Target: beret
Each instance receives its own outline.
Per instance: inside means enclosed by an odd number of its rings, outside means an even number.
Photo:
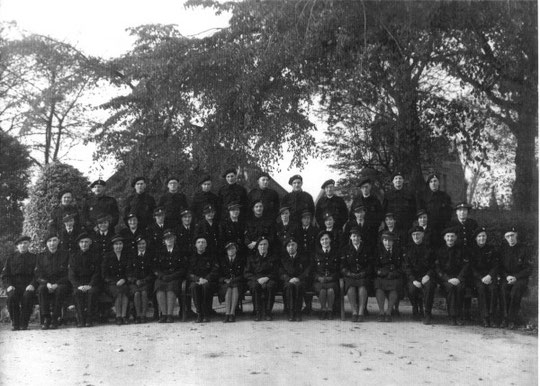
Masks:
[[[323,215],[323,219],[325,220],[331,217],[333,218],[333,214],[330,212],[325,212]]]
[[[146,178],[142,176],[137,176],[139,177],[135,177],[132,181],[132,187],[134,187],[138,181],[142,181],[146,183],[147,183],[147,182]]]
[[[293,236],[289,236],[291,237],[288,237],[284,240],[283,245],[286,246],[290,243],[293,243],[298,244],[298,242]]]
[[[61,200],[64,194],[65,195],[67,193],[73,194],[72,190],[70,189],[64,189],[60,191],[57,197],[58,197],[59,200]]]
[[[360,229],[357,227],[355,226],[350,229],[349,234],[356,234],[360,236],[362,233]]]
[[[270,175],[266,172],[260,172],[257,176],[257,180],[261,178],[261,177],[265,177],[270,178]]]
[[[214,207],[210,204],[208,204],[204,206],[203,210],[203,214],[207,214],[212,212],[216,212],[215,211]]]
[[[238,201],[234,201],[230,203],[229,204],[227,207],[228,211],[237,210],[235,209],[240,209],[241,207],[240,203],[236,202]]]
[[[330,180],[327,180],[322,184],[321,189],[325,189],[327,187],[325,186],[331,185],[335,185],[335,181],[332,179],[328,179]]]
[[[111,220],[111,216],[107,214],[102,213],[97,216],[96,223],[98,224],[102,223],[106,221],[110,221]]]
[[[106,186],[106,182],[104,180],[100,179],[96,180],[90,184],[90,188],[92,188],[96,185]]]
[[[389,217],[394,218],[395,220],[395,216],[394,213],[390,212],[389,212],[385,214],[384,217],[385,219]]]
[[[238,249],[238,246],[236,242],[234,241],[230,241],[226,243],[224,248],[227,250],[228,249],[233,246]]]
[[[419,210],[418,210],[416,214],[416,218],[417,218],[423,215],[427,215],[427,211],[425,209],[421,209]]]
[[[210,175],[206,175],[204,176],[199,180],[198,184],[201,185],[206,182],[212,180]]]
[[[425,232],[424,228],[418,225],[416,226],[414,226],[409,229],[408,233],[412,235],[412,233],[419,232],[425,233]]]
[[[63,216],[62,221],[64,223],[69,221],[75,218],[75,214],[73,213],[68,213]]]
[[[458,233],[455,227],[448,227],[444,229],[441,234],[443,235],[441,236],[443,236],[449,233],[453,233],[457,235]]]
[[[290,186],[291,185],[292,185],[295,180],[300,179],[298,180],[303,181],[303,179],[301,175],[296,174],[291,177],[290,178],[288,182]]]
[[[178,182],[180,181],[179,178],[172,176],[167,179],[167,185],[170,181],[174,180]]]
[[[159,206],[161,207],[156,207],[153,212],[153,214],[154,216],[165,215],[165,211],[164,207]]]
[[[260,243],[265,240],[269,242],[268,236],[265,234],[261,235],[256,241],[256,245],[255,248],[257,248]]]
[[[235,168],[229,168],[227,169],[223,172],[222,177],[225,178],[228,174],[232,173],[236,175],[237,173],[237,169]]]
[[[162,239],[165,240],[169,238],[174,237],[176,236],[172,229],[166,229],[163,234]]]
[[[279,214],[281,214],[286,211],[289,211],[290,213],[290,207],[286,206],[282,207],[279,210]]]
[[[466,202],[464,201],[461,202],[459,202],[454,208],[455,210],[464,208],[469,210],[473,207]]]
[[[361,210],[366,211],[364,204],[360,203],[356,203],[358,204],[355,204],[353,208],[353,212],[357,212]]]
[[[326,230],[323,230],[319,232],[317,236],[317,240],[321,241],[320,240],[324,235],[328,235],[331,240],[333,240],[333,236],[332,233]]]
[[[365,177],[361,179],[358,185],[358,187],[362,187],[363,185],[368,184],[366,183],[372,184],[372,180],[368,177]]]
[[[125,241],[124,240],[123,237],[117,234],[116,234],[112,237],[111,242],[111,244],[113,244],[120,241],[121,242]]]
[[[429,184],[430,180],[434,178],[434,177],[438,179],[439,181],[440,179],[440,177],[438,173],[432,173],[430,174],[429,174],[426,180],[426,183]]]
[[[91,239],[90,235],[86,232],[83,232],[79,234],[76,239],[76,242],[78,242],[84,239]]]
[[[301,217],[305,217],[307,216],[312,217],[312,213],[307,209],[306,209],[302,211],[301,216]]]
[[[54,232],[49,232],[44,238],[43,240],[45,243],[49,240],[54,237],[57,237],[58,239],[58,234]]]
[[[509,233],[518,233],[518,230],[516,226],[511,226],[507,228],[506,227],[505,234],[505,235]]]
[[[404,176],[401,171],[395,171],[392,175],[392,181],[396,176],[400,176],[404,178]]]
[[[480,233],[485,232],[487,235],[487,229],[484,227],[477,227],[474,231],[473,233],[473,237],[476,238]]]

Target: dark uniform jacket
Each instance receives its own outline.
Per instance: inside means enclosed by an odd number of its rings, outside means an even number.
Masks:
[[[281,280],[286,283],[292,278],[297,278],[304,283],[311,278],[311,265],[312,261],[309,256],[297,252],[294,258],[285,251],[281,256],[281,263],[279,269],[279,275]]]
[[[262,201],[264,209],[263,213],[263,217],[270,219],[275,221],[278,215],[279,211],[279,206],[280,202],[278,194],[275,190],[269,188],[261,189],[257,187],[251,190],[248,195],[248,203],[249,207],[252,207],[253,203],[260,200]]]
[[[138,253],[131,258],[128,262],[126,269],[126,274],[129,280],[134,283],[138,280],[143,280],[147,284],[152,283],[155,278],[152,268],[156,265],[156,260],[155,255],[152,251],[147,248],[142,256]]]
[[[377,256],[374,261],[374,266],[375,274],[378,278],[387,279],[398,279],[402,277],[402,254],[400,250],[394,245],[390,251],[383,247],[379,248]]]
[[[270,244],[270,247],[272,247],[275,239],[275,229],[274,222],[270,220],[263,217],[257,217],[252,217],[246,222],[245,244],[247,245],[256,240],[262,235],[266,235]]]
[[[191,253],[194,246],[195,227],[192,222],[187,229],[182,223],[176,230],[176,244],[180,250],[181,254],[185,257]],[[164,247],[163,243],[161,248],[165,248]]]
[[[347,207],[342,197],[337,196],[335,195],[330,198],[325,195],[320,197],[316,205],[315,213],[315,217],[316,221],[320,228],[324,228],[325,226],[323,217],[326,212],[332,214],[335,223],[334,226],[340,229],[342,229],[346,221],[347,221],[348,213]]]
[[[466,222],[462,223],[457,219],[451,222],[451,226],[456,229],[457,241],[458,245],[462,247],[467,249],[476,244],[474,236],[474,232],[478,227],[478,223],[473,219],[467,217]]]
[[[213,255],[207,250],[200,255],[196,250],[189,258],[189,269],[188,267],[189,279],[193,282],[197,282],[199,278],[203,278],[211,282],[217,281],[219,273],[219,267],[217,262]]]
[[[218,251],[219,245],[219,227],[218,222],[214,220],[211,225],[207,220],[203,220],[199,222],[195,228],[195,235],[194,240],[199,237],[204,237],[207,242],[207,247],[210,252],[215,253]]]
[[[157,277],[161,280],[168,282],[175,280],[179,280],[186,277],[188,268],[188,264],[187,260],[181,252],[179,248],[175,246],[170,253],[165,246],[158,252],[158,254],[154,270],[157,274]]]
[[[255,281],[260,278],[265,277],[269,277],[270,280],[277,280],[278,276],[278,261],[272,254],[268,254],[264,257],[260,255],[261,254],[257,251],[248,256],[246,265],[244,273],[245,278],[250,281]]]
[[[106,254],[102,262],[101,266],[102,278],[105,284],[109,285],[114,284],[121,279],[127,280],[127,269],[130,259],[130,255],[123,250],[120,256],[119,260],[114,252],[110,252]]]
[[[219,226],[219,230],[220,250],[222,250],[227,243],[232,241],[238,244],[238,250],[243,250],[245,231],[246,231],[245,224],[239,220],[234,223],[229,217],[221,222]]]
[[[511,247],[507,244],[503,245],[500,255],[501,255],[500,275],[505,281],[507,276],[514,276],[517,280],[522,279],[527,280],[532,273],[532,269],[533,265],[530,251],[523,244],[517,243],[515,246]]]
[[[37,282],[41,285],[46,285],[47,283],[56,284],[62,284],[64,285],[69,284],[68,273],[68,267],[69,257],[67,252],[59,249],[52,254],[48,249],[38,255],[35,271],[35,275]]]
[[[298,232],[298,226],[294,222],[289,222],[286,226],[280,221],[275,226],[276,230],[276,234],[277,242],[279,243],[278,247],[280,248],[285,247],[285,241],[290,237],[295,237]]]
[[[302,191],[294,191],[286,194],[282,199],[281,206],[290,208],[290,220],[299,224],[301,224],[301,220],[302,212],[308,210],[313,216],[315,213],[315,206],[313,198],[309,193]]]
[[[174,228],[180,224],[181,219],[180,214],[182,210],[188,208],[187,198],[184,193],[178,192],[174,193],[166,192],[159,198],[158,202],[158,206],[164,207],[165,211],[165,221],[168,227]]]
[[[25,287],[31,284],[35,287],[36,283],[34,277],[34,272],[36,265],[36,255],[32,253],[28,252],[21,254],[17,251],[14,251],[6,260],[1,276],[4,289],[10,286],[19,287]]]
[[[334,227],[330,230],[326,229],[326,231],[330,232],[332,236],[331,242],[332,248],[339,250],[342,246],[343,234],[342,229],[337,227],[334,224]],[[324,227],[321,229],[325,229]]]
[[[152,249],[155,251],[160,249],[163,245],[163,235],[166,228],[165,225],[160,226],[154,221],[151,225],[147,227],[145,234],[147,239],[148,248]]]
[[[221,256],[219,260],[219,267],[218,274],[220,283],[223,283],[226,278],[231,280],[230,284],[237,284],[244,281],[244,272],[246,264],[246,258],[243,256],[236,255],[235,259],[231,262],[227,254]]]
[[[221,187],[218,192],[218,197],[220,218],[226,218],[228,215],[228,205],[233,202],[237,202],[241,205],[240,212],[240,219],[246,219],[248,201],[247,196],[247,192],[245,188],[237,183],[231,184],[227,183]]]
[[[333,282],[338,280],[340,276],[341,262],[340,255],[337,247],[332,247],[328,253],[325,253],[320,247],[316,250],[313,261],[313,276],[315,281],[319,281],[319,279],[325,277],[327,282]]]
[[[127,253],[131,256],[137,253],[137,245],[136,241],[137,237],[141,236],[146,237],[145,233],[142,228],[138,226],[134,233],[129,228],[125,228],[119,231],[119,235],[123,238],[123,253]]]
[[[319,228],[315,225],[311,225],[307,228],[304,228],[300,225],[297,230],[296,238],[299,244],[298,249],[299,253],[303,253],[308,254],[311,258],[315,252],[317,240],[317,236],[319,232]]]
[[[350,219],[355,219],[353,210],[358,204],[362,204],[364,207],[366,212],[365,216],[365,220],[367,223],[368,228],[375,229],[376,233],[383,219],[383,215],[384,215],[380,201],[372,193],[369,197],[365,197],[361,194],[354,198],[351,207],[351,212],[349,216]]]
[[[476,243],[470,250],[470,265],[473,277],[477,280],[480,280],[487,275],[491,275],[493,282],[497,278],[500,261],[499,256],[495,248],[490,245],[485,244],[483,247],[479,247]]]
[[[219,200],[217,195],[212,192],[207,192],[199,191],[194,194],[192,201],[193,222],[196,224],[203,219],[203,208],[207,205],[211,205],[216,211],[216,215],[215,220],[220,220],[219,204]]]
[[[432,251],[424,242],[417,244],[413,242],[408,245],[403,255],[403,269],[409,282],[416,281],[421,281],[426,274],[430,277],[430,280],[435,280],[435,263]]]
[[[468,258],[461,248],[456,245],[449,247],[445,245],[437,250],[435,257],[436,261],[436,271],[438,276],[442,282],[446,282],[452,278],[458,278],[463,283],[469,268],[469,262]]]
[[[416,208],[416,200],[414,194],[404,188],[397,190],[393,187],[390,191],[386,192],[383,202],[383,213],[393,213],[396,220],[396,227],[406,231],[411,227],[415,218]]]
[[[111,241],[114,235],[114,234],[110,229],[106,234],[102,234],[99,230],[96,232],[92,232],[91,236],[92,238],[92,242],[91,249],[97,252],[102,260],[108,252],[112,252],[112,245]]]
[[[138,221],[138,226],[142,229],[146,229],[147,226],[152,223],[153,219],[153,210],[155,209],[156,205],[154,198],[149,194],[145,192],[139,194],[135,193],[129,196],[126,201],[126,206],[124,212],[125,215],[132,213],[136,214]]]
[[[373,256],[372,249],[367,246],[363,243],[360,244],[358,250],[350,243],[341,250],[341,270],[343,277],[354,279],[368,279],[372,276],[373,266]]]
[[[49,225],[49,231],[59,233],[64,227],[63,219],[65,215],[72,214],[74,215],[75,227],[79,227],[81,221],[78,208],[74,205],[59,205],[53,209],[51,215],[51,219]]]
[[[417,208],[427,210],[429,224],[433,227],[434,230],[439,232],[450,223],[453,209],[450,196],[445,192],[439,190],[434,192],[429,189],[419,196]]]
[[[77,252],[70,256],[68,274],[69,279],[73,287],[76,288],[82,285],[89,285],[93,287],[98,287],[101,283],[101,259],[97,253],[94,250],[90,249],[84,252],[80,248]]]
[[[58,234],[60,243],[58,248],[68,253],[68,254],[75,253],[79,249],[78,244],[76,240],[81,231],[76,225],[70,233],[68,233],[64,225]]]
[[[359,229],[363,244],[366,244],[371,247],[374,247],[376,241],[372,240],[369,240],[370,234],[365,219],[362,224],[359,224],[356,219],[352,219],[347,221],[343,228],[343,232],[341,246],[344,247],[349,244],[350,234],[350,230],[355,227]]]
[[[85,199],[82,206],[81,215],[82,226],[84,226],[88,231],[92,231],[97,224],[96,223],[97,218],[102,214],[111,215],[110,229],[114,229],[118,223],[119,219],[119,211],[117,201],[112,197],[104,195],[100,196],[92,195]]]

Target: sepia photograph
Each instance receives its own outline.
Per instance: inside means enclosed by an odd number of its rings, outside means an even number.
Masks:
[[[0,385],[109,386],[138,385],[538,385],[538,184],[538,3],[529,0],[0,0]]]

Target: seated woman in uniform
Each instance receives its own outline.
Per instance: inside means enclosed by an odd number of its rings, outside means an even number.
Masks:
[[[246,264],[246,258],[238,254],[238,244],[234,241],[228,241],[225,246],[226,254],[222,254],[219,260],[219,286],[218,295],[221,302],[225,301],[225,314],[224,323],[235,322],[235,312],[239,301],[239,297],[244,293],[244,271]]]
[[[175,233],[169,229],[164,232],[163,239],[165,245],[158,251],[154,268],[156,279],[154,285],[161,315],[158,323],[174,323],[173,315],[175,303],[179,293],[181,280],[185,279],[187,272],[187,261],[180,251],[179,247],[175,243],[176,238]]]
[[[137,251],[136,240],[138,236],[146,234],[145,232],[139,225],[139,221],[137,215],[134,213],[128,213],[125,218],[125,222],[128,228],[121,229],[119,232],[119,236],[121,236],[123,240],[124,246],[124,253],[128,253],[131,257],[135,255]]]
[[[289,321],[302,321],[302,303],[307,285],[311,272],[311,260],[308,254],[298,252],[298,243],[294,237],[289,237],[285,242],[285,251],[281,254],[280,277],[283,282],[286,307],[285,307],[289,314]]]
[[[246,224],[245,239],[245,244],[248,248],[248,252],[256,251],[258,240],[263,234],[269,243],[269,248],[273,249],[275,245],[274,244],[276,231],[275,226],[275,220],[267,218],[263,216],[264,208],[263,202],[261,200],[257,200],[252,203],[252,215],[248,217]]]
[[[106,254],[102,262],[101,268],[102,272],[102,276],[104,283],[104,292],[110,296],[113,300],[116,314],[116,325],[126,324],[126,316],[128,304],[128,298],[129,288],[127,280],[127,269],[130,258],[129,253],[124,250],[123,238],[116,234],[112,239],[113,251]]]
[[[342,249],[341,271],[344,278],[344,291],[347,295],[352,309],[352,322],[363,322],[368,293],[367,289],[372,279],[372,274],[371,251],[362,240],[360,228],[352,227],[349,232],[350,241],[346,247]]]
[[[321,310],[320,319],[333,319],[332,313],[335,297],[339,290],[340,262],[338,248],[332,245],[332,233],[324,230],[318,234],[317,239],[319,245],[314,255],[313,270],[314,283],[313,287],[318,296],[321,306]]]
[[[381,235],[383,247],[379,249],[378,254],[374,263],[375,276],[374,285],[379,311],[378,322],[392,322],[391,312],[398,300],[402,285],[401,255],[397,248],[394,247],[394,243],[395,237],[392,232],[386,231]],[[385,312],[385,301],[388,300],[388,305]]]
[[[130,291],[136,311],[136,323],[145,323],[148,304],[148,296],[150,289],[154,282],[155,276],[152,270],[152,266],[155,254],[152,250],[148,249],[148,244],[144,236],[140,235],[136,238],[137,248],[137,254],[130,259],[127,270],[127,274]]]
[[[189,287],[192,298],[196,308],[197,316],[196,323],[209,322],[209,317],[212,310],[212,305],[213,295],[216,289],[216,285],[218,270],[218,266],[213,254],[207,247],[207,241],[202,235],[198,235],[195,241],[195,250],[189,258],[188,265],[188,275],[190,282]]]
[[[276,233],[277,239],[276,246],[277,248],[275,252],[279,254],[284,251],[286,241],[291,237],[297,234],[298,226],[290,221],[290,207],[281,207],[279,211],[280,219],[276,226]]]
[[[278,270],[277,263],[277,259],[269,253],[269,248],[270,244],[267,236],[263,235],[257,241],[255,247],[255,252],[249,255],[244,273],[244,277],[248,282],[248,286],[252,295],[255,312],[255,321],[259,321],[263,319],[270,321],[273,319],[271,314],[273,307],[277,285]]]

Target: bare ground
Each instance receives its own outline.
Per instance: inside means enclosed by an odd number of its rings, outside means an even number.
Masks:
[[[425,326],[405,316],[393,323],[376,323],[374,316],[360,324],[337,320],[320,321],[314,316],[306,318],[302,323],[289,323],[280,312],[273,322],[253,322],[247,314],[239,318],[237,323],[225,325],[217,318],[206,324],[182,323],[115,326],[111,324],[81,329],[70,327],[57,330],[41,331],[35,323],[29,331],[10,332],[8,324],[0,325],[0,385],[211,385],[345,385],[350,384],[375,385],[443,384],[476,385],[536,385],[538,377],[538,336],[516,331],[486,329],[476,326],[454,327],[446,325],[443,314],[438,315],[433,326]],[[410,314],[410,307],[402,306],[405,315]],[[376,307],[370,303],[370,310],[375,314]]]

